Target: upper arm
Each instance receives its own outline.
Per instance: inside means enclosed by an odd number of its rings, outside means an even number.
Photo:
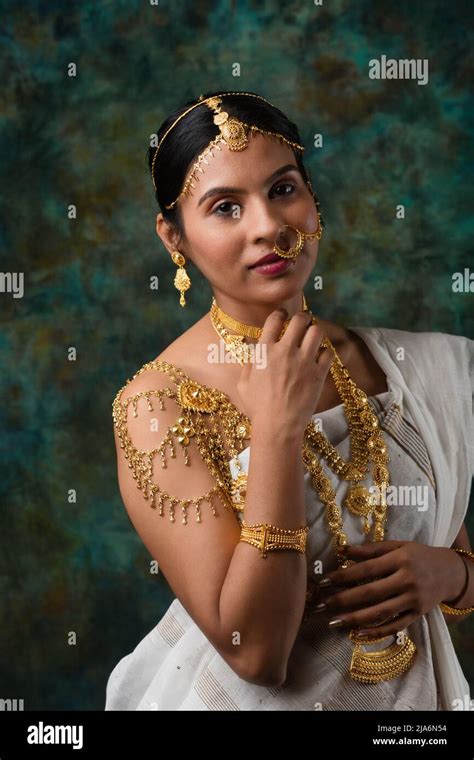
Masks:
[[[161,371],[148,371],[131,380],[124,388],[119,401],[117,396],[114,402],[114,428],[119,486],[124,505],[135,529],[151,555],[158,563],[174,593],[209,640],[225,657],[228,637],[219,637],[219,597],[234,550],[240,538],[240,526],[225,491],[220,488],[215,476],[203,459],[196,441],[198,430],[190,431],[186,446],[177,440],[184,430],[172,429],[176,425],[186,426],[182,408],[176,399],[162,394],[163,409],[160,408],[158,390],[174,389],[174,383]],[[189,464],[184,463],[187,454]],[[166,468],[161,467],[164,458]],[[155,509],[152,500],[154,490]],[[160,507],[160,494],[163,500]]]

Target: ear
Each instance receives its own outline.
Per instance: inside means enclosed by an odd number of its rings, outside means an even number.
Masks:
[[[171,253],[179,246],[178,236],[175,228],[168,222],[164,219],[161,212],[157,214],[156,221],[156,232],[162,241],[166,249]]]

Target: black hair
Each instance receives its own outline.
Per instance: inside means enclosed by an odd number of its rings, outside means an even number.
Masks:
[[[166,205],[172,203],[180,193],[187,173],[196,159],[219,132],[218,126],[214,124],[212,111],[206,107],[193,109],[171,129],[159,150],[155,162],[153,174],[157,188],[155,192],[155,197],[163,216],[177,231],[181,239],[186,236],[179,202],[171,209],[166,209]],[[258,97],[250,97],[239,93],[224,97],[221,106],[223,110],[247,123],[268,131],[279,133],[291,141],[302,145],[296,124],[289,120],[282,111]],[[188,102],[168,116],[157,132],[158,142],[177,118],[198,101],[197,98]],[[300,150],[292,148],[299,169],[306,184],[310,183],[310,177],[303,163]],[[150,146],[147,153],[148,166],[151,174],[153,161],[157,148]],[[203,98],[222,95],[226,91],[203,92]]]

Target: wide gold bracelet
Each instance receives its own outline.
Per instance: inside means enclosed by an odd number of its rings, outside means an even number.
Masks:
[[[295,530],[283,529],[273,525],[265,523],[253,525],[249,525],[242,521],[240,541],[248,543],[258,548],[261,552],[261,557],[266,558],[268,551],[288,549],[297,551],[304,554],[306,550],[306,541],[309,528],[306,527]]]
[[[458,608],[452,607],[444,603],[440,603],[439,606],[442,612],[452,615],[463,615],[468,614],[474,612],[474,606],[466,608]],[[474,554],[466,550],[451,547],[452,550],[469,559],[474,562]],[[462,598],[466,592],[468,586],[469,578],[469,573],[466,565],[467,575],[467,580],[464,588],[460,595],[456,598]]]

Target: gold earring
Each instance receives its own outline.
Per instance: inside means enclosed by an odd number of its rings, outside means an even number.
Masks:
[[[177,250],[172,252],[171,257],[174,263],[179,267],[174,278],[174,285],[181,293],[179,302],[183,308],[186,304],[184,294],[184,292],[190,288],[191,282],[189,276],[184,268],[185,258],[183,254]]]

